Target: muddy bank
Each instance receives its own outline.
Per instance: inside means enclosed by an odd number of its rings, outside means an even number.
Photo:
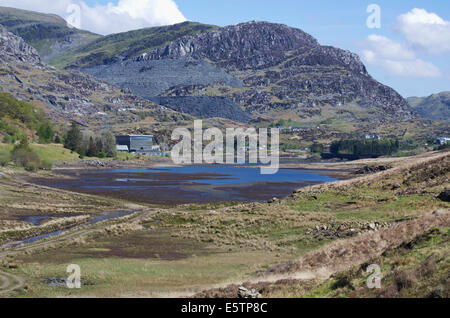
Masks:
[[[88,169],[92,170],[101,169],[109,169],[132,168],[144,168],[155,167],[153,168],[176,166],[170,158],[164,157],[154,157],[154,158],[138,160],[137,159],[129,160],[81,160],[73,162],[63,162],[54,166],[53,170],[75,170]]]
[[[266,201],[274,197],[282,198],[290,195],[298,188],[337,180],[333,171],[315,171],[288,169],[280,170],[278,174],[265,176],[260,174],[260,170],[256,168],[247,168],[228,166],[189,166],[173,168],[147,169],[85,170],[61,170],[53,173],[52,178],[31,178],[27,181],[41,185],[77,192],[116,198],[134,202],[168,206],[193,203],[202,204],[234,201],[239,202]]]

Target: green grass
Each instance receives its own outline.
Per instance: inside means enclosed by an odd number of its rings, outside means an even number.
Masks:
[[[440,208],[449,208],[447,203],[435,200],[436,194],[432,193],[420,194],[413,194],[402,196],[398,196],[393,190],[384,190],[380,188],[362,186],[345,193],[340,191],[330,190],[323,193],[311,195],[305,194],[299,196],[298,199],[290,203],[291,208],[304,212],[326,212],[335,215],[338,220],[347,220],[351,219],[362,220],[379,220],[388,221],[402,218],[406,215],[427,209]]]
[[[79,154],[73,153],[69,150],[62,147],[62,145],[52,144],[32,144],[31,147],[39,156],[41,160],[46,160],[54,162],[67,161],[74,161],[79,160]],[[9,152],[13,149],[13,145],[0,144],[0,152],[5,151]]]
[[[9,31],[23,38],[27,43],[35,48],[41,55],[46,55],[52,52],[52,45],[57,42],[69,36],[77,35],[81,37],[84,43],[97,39],[102,36],[90,32],[73,28],[69,28],[66,21],[62,18],[53,14],[47,14],[12,8],[0,7],[0,24],[5,25]]]

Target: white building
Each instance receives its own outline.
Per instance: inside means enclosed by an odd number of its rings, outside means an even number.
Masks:
[[[445,145],[449,143],[450,143],[450,138],[448,137],[439,137],[437,141],[439,145]]]

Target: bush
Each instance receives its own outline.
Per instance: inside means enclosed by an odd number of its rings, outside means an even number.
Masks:
[[[103,152],[99,152],[98,154],[98,158],[102,158],[100,159],[106,158],[106,154]]]
[[[1,152],[0,155],[0,166],[5,167],[10,161],[10,157],[9,153],[5,152]]]
[[[410,270],[399,270],[401,271],[396,271],[394,274],[394,282],[396,286],[398,291],[400,292],[401,290],[410,288],[415,284],[417,280],[416,276],[414,272]]]
[[[35,162],[40,163],[39,157],[36,153],[31,150],[25,149],[17,149],[12,151],[11,157],[15,164],[19,166],[25,167],[31,162]]]
[[[40,167],[40,164],[37,162],[32,162],[34,161],[26,163],[24,167],[26,171],[33,172],[37,171]]]
[[[322,153],[324,150],[324,146],[322,144],[315,142],[311,147],[311,153]]]
[[[25,167],[27,171],[34,171],[41,166],[40,159],[37,153],[35,152],[29,147],[28,140],[25,136],[19,144],[15,146],[11,152],[11,160],[18,166]]]
[[[354,289],[354,286],[352,285],[353,273],[347,272],[342,272],[337,274],[336,274],[334,278],[335,278],[335,282],[332,284],[331,288],[335,290],[341,288],[345,288],[347,287],[351,289]]]
[[[51,161],[47,160],[43,160],[41,163],[41,167],[42,169],[51,170],[53,166],[53,163]]]

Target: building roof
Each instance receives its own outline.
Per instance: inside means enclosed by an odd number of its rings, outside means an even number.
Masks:
[[[130,135],[119,135],[115,137],[155,137],[152,135],[134,135],[128,134]]]

